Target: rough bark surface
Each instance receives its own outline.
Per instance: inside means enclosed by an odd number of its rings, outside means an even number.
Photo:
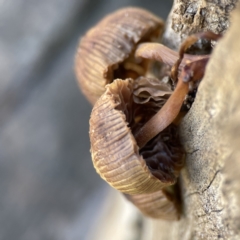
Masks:
[[[175,0],[170,14],[168,20],[165,34],[164,43],[174,49],[178,48],[180,43],[188,36],[194,33],[208,30],[217,33],[224,33],[228,28],[230,23],[229,18],[229,14],[235,7],[237,0],[223,0],[225,1],[217,0]]]
[[[154,235],[153,239],[182,240],[199,239],[240,239],[240,167],[239,163],[240,153],[240,95],[238,90],[240,85],[240,44],[239,40],[240,36],[240,6],[239,4],[230,17],[231,25],[224,36],[219,42],[215,48],[206,70],[205,76],[200,85],[198,91],[194,104],[181,125],[181,133],[182,141],[187,152],[186,162],[186,166],[181,175],[181,181],[183,204],[183,216],[179,222],[174,222],[154,221]],[[202,3],[207,4],[206,11],[210,17],[202,20],[198,20],[198,25],[187,25],[188,21],[192,22],[196,21],[196,17],[201,15],[199,1],[177,1],[173,7],[172,18],[172,26],[168,25],[181,42],[183,36],[196,31],[209,29],[215,32],[221,32],[226,30],[229,23],[227,16],[230,8],[231,10],[236,1],[203,1]],[[187,21],[186,12],[190,7],[195,9],[195,15],[191,19]],[[181,28],[176,26],[180,20],[185,22],[186,26]],[[217,8],[213,8],[214,3]],[[219,6],[216,5],[219,2]]]

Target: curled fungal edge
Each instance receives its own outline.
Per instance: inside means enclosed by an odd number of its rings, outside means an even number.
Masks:
[[[163,22],[160,18],[145,10],[138,8],[129,7],[117,11],[107,16],[94,27],[87,32],[80,42],[75,59],[75,72],[82,91],[88,100],[93,104],[102,95],[105,90],[105,85],[111,83],[116,78],[120,78],[124,79],[128,77],[135,78],[141,75],[144,75],[147,67],[145,61],[140,64],[136,64],[133,53],[138,43],[144,41],[150,42],[158,37],[162,33],[163,27]]]

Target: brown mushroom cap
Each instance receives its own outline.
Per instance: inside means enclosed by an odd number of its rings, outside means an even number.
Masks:
[[[129,7],[117,11],[107,16],[94,27],[87,32],[80,42],[75,61],[75,70],[77,78],[83,93],[92,104],[94,104],[98,98],[102,95],[105,90],[105,85],[112,82],[115,79],[114,74],[120,69],[121,74],[124,72],[120,65],[129,57],[136,47],[136,44],[143,41],[150,41],[154,38],[158,37],[162,31],[163,27],[163,21],[148,11],[138,8]]]
[[[119,79],[106,86],[106,91],[99,99],[96,103],[92,111],[90,121],[90,129],[91,151],[93,163],[96,170],[102,178],[115,188],[124,193],[131,194],[152,193],[175,183],[183,164],[183,152],[179,143],[176,129],[172,124],[160,133],[140,150],[135,140],[134,135],[143,124],[156,113],[154,108],[133,102],[133,95],[134,81],[131,79],[121,80]]]

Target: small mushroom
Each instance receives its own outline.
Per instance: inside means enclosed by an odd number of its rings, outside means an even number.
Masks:
[[[172,124],[157,134],[148,143],[143,146],[139,146],[135,139],[137,134],[142,128],[156,113],[156,107],[148,107],[150,105],[140,104],[133,101],[134,82],[136,85],[136,80],[129,79],[123,80],[118,79],[106,86],[106,90],[93,107],[90,120],[90,131],[91,151],[93,163],[96,170],[104,180],[105,180],[113,187],[124,193],[131,194],[139,194],[155,192],[175,183],[183,164],[184,153],[180,144],[176,127]],[[163,97],[163,101],[157,109],[161,108],[168,98],[164,95],[172,96],[169,92],[162,94],[159,90]],[[165,87],[162,92],[167,92]],[[152,126],[152,128],[157,128],[157,126]]]
[[[89,101],[94,104],[98,98],[102,95],[105,90],[105,85],[111,83],[114,79],[119,78],[125,79],[126,77],[136,78],[141,75],[145,74],[148,65],[147,61],[136,62],[133,53],[138,43],[143,42],[150,42],[157,38],[161,35],[163,28],[163,21],[148,11],[138,8],[129,7],[117,11],[107,16],[94,27],[87,32],[80,42],[75,59],[75,72],[82,91]]]

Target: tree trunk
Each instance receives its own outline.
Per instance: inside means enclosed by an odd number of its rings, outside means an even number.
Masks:
[[[180,182],[183,206],[183,214],[179,222],[153,221],[154,228],[153,239],[181,240],[200,239],[240,239],[240,123],[240,95],[238,89],[240,90],[240,10],[239,4],[230,16],[231,27],[227,30],[229,24],[228,13],[234,8],[236,1],[187,1],[181,0],[175,2],[169,18],[164,38],[164,42],[176,49],[185,37],[192,33],[207,30],[211,30],[217,33],[226,32],[215,48],[206,70],[205,75],[199,87],[195,101],[180,127],[182,142],[187,153],[186,158],[186,164],[180,178]]]

